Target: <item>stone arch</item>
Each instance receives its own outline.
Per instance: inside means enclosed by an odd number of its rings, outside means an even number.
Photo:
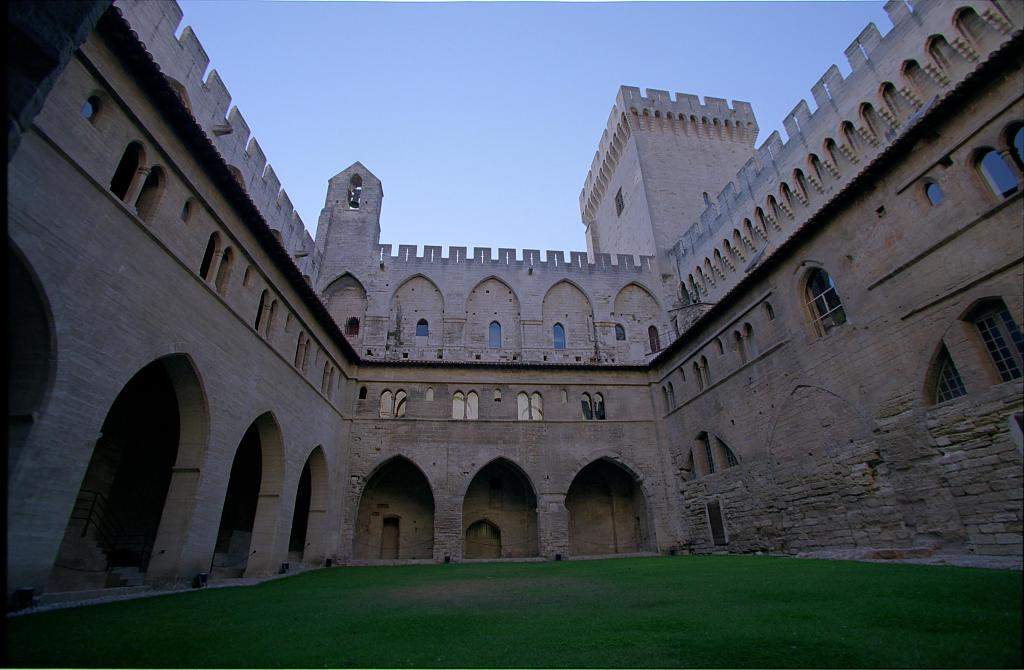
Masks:
[[[569,553],[574,556],[628,553],[653,550],[657,546],[649,501],[650,497],[636,471],[615,455],[601,455],[579,468],[568,488],[565,503],[569,518]]]
[[[576,284],[566,279],[562,279],[551,286],[545,294],[541,304],[542,320],[541,347],[547,349],[554,349],[553,337],[554,324],[561,324],[565,330],[565,351],[582,350],[593,352],[594,338],[594,316],[592,302],[585,292]]]
[[[362,283],[353,275],[349,273],[344,273],[327,285],[323,291],[323,296],[328,310],[335,322],[345,333],[347,337],[358,340],[358,335],[366,330],[360,326],[364,323],[367,306],[367,293]],[[354,329],[345,325],[353,318],[357,320],[358,325]]]
[[[13,475],[23,446],[38,415],[44,410],[55,378],[57,345],[50,303],[38,277],[21,252],[8,240],[7,293],[8,382],[8,437],[9,455],[8,466]]]
[[[394,329],[396,346],[420,345],[438,348],[443,346],[443,327],[445,308],[443,295],[435,283],[423,274],[417,273],[403,280],[392,294],[390,308],[391,322]],[[417,322],[421,319],[426,319],[428,327],[428,335],[424,338],[416,336]]]
[[[502,349],[518,352],[522,348],[521,325],[521,306],[518,296],[509,284],[495,276],[490,276],[477,283],[467,296],[464,340],[466,348],[475,349],[486,349],[488,342],[488,330],[491,322],[496,321],[502,326]]]
[[[462,494],[462,530],[465,558],[516,558],[538,556],[539,551],[536,490],[531,479],[524,469],[508,458],[498,457],[481,467],[467,484]],[[471,540],[470,529],[481,520],[486,521],[500,530],[500,540],[498,556],[489,555],[493,545],[486,537]]]
[[[124,385],[109,408],[81,484],[49,582],[49,590],[58,591],[118,586],[140,574],[152,581],[159,581],[173,575],[192,520],[200,465],[206,448],[209,425],[207,403],[202,383],[192,359],[186,354],[173,354],[156,359],[137,371]]]
[[[282,434],[278,422],[271,411],[259,415],[247,428],[236,449],[223,504],[214,556],[212,572],[215,577],[257,576],[271,573],[275,564],[279,510],[284,478],[284,451]]]
[[[617,322],[624,323],[627,333],[627,340],[631,354],[639,358],[649,353],[650,344],[649,329],[653,325],[660,333],[665,332],[661,324],[662,311],[658,302],[651,291],[636,282],[631,282],[618,291],[614,299],[612,316]]]
[[[288,546],[289,560],[317,566],[322,563],[328,549],[326,518],[329,495],[329,485],[328,466],[323,447],[318,444],[310,453],[305,462],[298,481]]]
[[[353,556],[357,559],[428,559],[433,557],[435,497],[429,479],[421,468],[406,456],[396,455],[385,460],[376,466],[367,478],[359,493],[353,536]]]

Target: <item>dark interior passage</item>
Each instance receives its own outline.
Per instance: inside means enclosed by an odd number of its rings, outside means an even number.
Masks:
[[[639,552],[650,549],[654,545],[644,493],[632,475],[620,466],[606,459],[601,459],[586,466],[577,475],[570,487],[566,500],[566,507],[569,513],[570,539],[570,554],[575,555],[594,555]]]
[[[262,455],[258,428],[255,422],[248,429],[240,442],[232,466],[218,533],[212,571],[219,576],[241,576],[246,566],[257,509],[262,475]]]
[[[427,479],[417,467],[404,458],[395,458],[384,465],[368,480],[361,497],[357,515],[354,539],[354,556],[359,559],[428,559],[433,557],[434,501]]]
[[[519,467],[504,459],[497,459],[484,467],[475,475],[468,488],[463,502],[464,558],[516,558],[537,556],[539,552],[537,525],[537,502],[533,487],[527,477]]]

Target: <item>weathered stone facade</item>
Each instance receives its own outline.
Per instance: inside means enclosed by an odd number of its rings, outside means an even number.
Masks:
[[[400,246],[379,244],[383,186],[361,162],[331,177],[315,240],[308,235],[215,72],[190,28],[174,37],[182,13],[174,4],[117,1],[60,74],[9,163],[10,355],[8,589],[65,590],[184,582],[205,571],[219,577],[271,574],[287,563],[564,557],[639,552],[755,551],[885,557],[940,555],[955,560],[1018,564],[1021,556],[1022,256],[1024,100],[1020,67],[1022,7],[977,0],[888,4],[895,26],[884,37],[871,25],[847,51],[854,71],[845,81],[832,69],[815,88],[816,112],[802,102],[786,121],[787,144],[774,134],[755,150],[756,120],[746,103],[622,88],[580,199],[589,252],[552,252]]]

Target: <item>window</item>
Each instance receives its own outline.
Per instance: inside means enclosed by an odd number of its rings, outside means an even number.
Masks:
[[[597,420],[605,420],[605,405],[603,395],[599,393],[594,394],[594,415]]]
[[[398,418],[404,417],[406,413],[407,397],[407,393],[403,390],[399,390],[395,395],[395,417]]]
[[[365,400],[367,397],[367,387],[365,386],[361,386],[358,393],[358,399],[361,400]]]
[[[429,332],[428,322],[424,319],[420,319],[416,325],[416,337],[424,337],[428,336]]]
[[[184,223],[188,223],[191,219],[194,208],[195,207],[193,201],[190,199],[183,204],[180,214],[180,220]]]
[[[593,411],[592,400],[588,393],[584,393],[581,397],[581,406],[584,420],[589,420],[593,419]]]
[[[95,123],[96,118],[101,106],[100,99],[96,96],[91,96],[84,102],[80,112],[82,117],[90,122]]]
[[[232,249],[229,247],[223,251],[218,269],[215,284],[217,292],[223,296],[226,292],[234,258],[234,254]]]
[[[474,420],[478,418],[479,404],[479,399],[478,395],[474,390],[466,394],[466,414],[465,419]]]
[[[704,448],[708,471],[709,474],[714,474],[716,471],[715,462],[711,443],[709,437],[705,434],[701,439]]]
[[[667,385],[667,391],[669,404],[670,408],[674,408],[676,405],[676,403],[673,384],[670,381]]]
[[[360,322],[358,318],[354,317],[350,317],[346,322],[345,329],[345,335],[350,336],[356,336],[359,334],[360,326]]]
[[[269,294],[267,290],[263,290],[260,296],[256,316],[254,323],[254,327],[258,332],[264,317],[266,306],[266,301]]]
[[[210,236],[201,264],[199,273],[203,280],[209,280],[213,261],[216,256],[219,246],[219,234],[214,231]]]
[[[698,392],[703,391],[705,387],[703,376],[700,369],[698,362],[693,362],[693,376],[697,384]]]
[[[460,391],[456,391],[452,400],[452,418],[457,419],[461,419],[465,418],[465,395]]]
[[[493,390],[493,401],[496,402],[500,402],[502,399],[502,395],[501,390],[497,388]]]
[[[1021,125],[1016,131],[1013,137],[1012,145],[1014,154],[1019,167],[1024,170],[1024,125]]]
[[[709,387],[711,384],[709,365],[706,357],[702,356],[700,360],[700,371],[703,377],[705,387]]]
[[[741,364],[747,362],[748,357],[745,343],[743,337],[739,331],[734,331],[733,336],[735,347],[740,359]]]
[[[615,324],[615,337],[616,341],[626,341],[626,335],[624,327],[620,324]]]
[[[165,179],[163,170],[158,166],[154,166],[149,171],[137,197],[135,205],[137,215],[144,221],[151,221],[164,189]]]
[[[348,191],[348,204],[351,209],[358,209],[360,205],[362,186],[362,177],[358,174],[354,174],[350,179],[350,183]]]
[[[294,361],[294,365],[297,367],[301,366],[303,350],[306,340],[305,332],[300,332],[298,338]],[[363,391],[365,391],[365,387],[363,387]]]
[[[617,216],[621,215],[621,214],[624,209],[624,201],[621,189],[620,187],[616,193],[614,197],[615,205]]]
[[[566,348],[565,330],[561,323],[556,323],[553,327],[553,338],[554,348],[557,350]]]
[[[535,392],[530,395],[530,405],[531,419],[537,421],[543,420],[543,402],[541,394]]]
[[[934,206],[940,204],[944,198],[944,193],[941,187],[936,182],[930,182],[925,185],[925,194],[929,202]]]
[[[1021,378],[1022,358],[1024,354],[1024,338],[1005,305],[1002,301],[996,301],[981,308],[972,319],[979,331],[983,341],[1002,381],[1008,381]]]
[[[567,403],[568,395],[566,389],[561,389],[560,393],[561,397],[561,401],[563,405]]]
[[[127,197],[138,171],[142,166],[144,158],[144,152],[142,146],[137,142],[132,142],[126,148],[111,180],[110,188],[114,195],[123,201]]]
[[[518,419],[522,421],[530,420],[539,421],[543,419],[543,403],[542,396],[537,392],[530,394],[523,392],[517,393],[517,407]]]
[[[716,338],[715,343],[719,357],[720,356],[724,355],[724,346],[720,338]]]
[[[944,346],[937,361],[938,370],[934,392],[935,402],[939,403],[966,395],[966,391],[961,377],[951,357]]]
[[[661,350],[660,338],[658,330],[653,324],[648,329],[648,333],[650,342],[651,352],[656,352]]]
[[[452,416],[453,419],[473,420],[478,418],[479,400],[478,394],[473,390],[465,394],[459,390],[453,395]]]
[[[764,312],[768,320],[774,320],[775,316],[774,310],[770,302],[765,302],[763,305]]]
[[[427,402],[434,402],[434,390],[432,387],[428,387],[425,392],[424,399]]]
[[[501,348],[502,344],[501,329],[501,325],[496,321],[490,323],[489,328],[488,344],[489,348]]]
[[[380,418],[389,418],[393,415],[394,402],[393,395],[390,390],[384,390],[380,396],[379,413]]]
[[[1017,180],[1007,162],[997,151],[989,149],[982,156],[978,162],[978,167],[992,191],[1001,198],[1007,198],[1018,190]]]
[[[814,269],[809,276],[806,283],[805,296],[813,325],[819,336],[824,336],[833,328],[846,323],[845,312],[834,283],[828,273],[821,269]]]
[[[719,501],[717,500],[707,503],[706,507],[708,518],[709,529],[711,533],[713,544],[716,546],[722,546],[728,544],[728,540],[724,528],[724,522]]]
[[[708,192],[703,192],[702,194],[703,202],[705,207],[710,207],[711,203]]]
[[[758,349],[754,337],[753,327],[749,323],[745,323],[743,327],[743,338],[747,353],[750,357],[756,357],[758,353]]]
[[[268,309],[263,331],[265,337],[270,338],[271,332],[273,326],[277,308],[277,300],[272,300]]]

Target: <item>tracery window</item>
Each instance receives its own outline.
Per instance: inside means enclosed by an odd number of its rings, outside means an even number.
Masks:
[[[453,396],[452,414],[452,418],[463,420],[474,420],[478,418],[479,402],[478,394],[474,391],[464,393],[457,390]]]
[[[543,400],[541,394],[537,392],[530,394],[520,391],[517,395],[517,407],[518,419],[522,421],[530,420],[537,421],[543,420]]]

